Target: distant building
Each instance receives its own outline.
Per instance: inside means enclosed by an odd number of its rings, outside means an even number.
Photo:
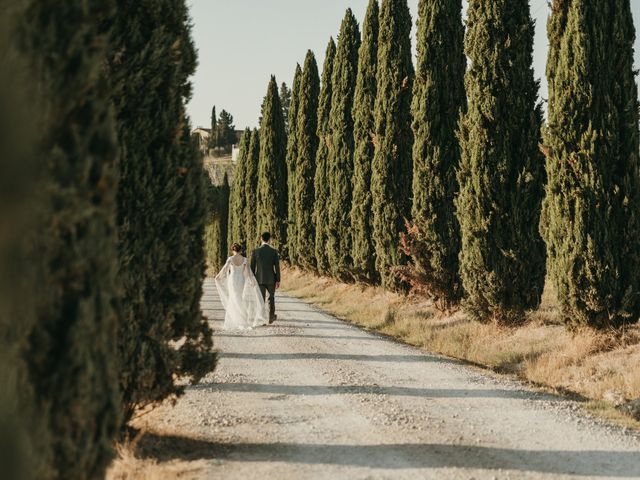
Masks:
[[[198,141],[199,148],[204,155],[208,154],[208,149],[211,133],[211,129],[207,128],[200,127],[193,129],[191,133],[192,137],[196,137]]]
[[[197,139],[199,148],[206,157],[209,153],[209,144],[211,136],[211,128],[198,127],[192,130],[191,135]],[[234,130],[235,138],[235,144],[232,146],[231,151],[232,161],[236,162],[239,152],[239,143],[244,130]],[[227,154],[228,156],[228,149]]]

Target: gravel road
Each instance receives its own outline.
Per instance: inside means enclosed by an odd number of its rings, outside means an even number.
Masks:
[[[207,282],[203,307],[216,329],[215,344],[222,353],[217,371],[199,385],[191,387],[174,408],[164,407],[152,416],[162,434],[172,436],[176,450],[170,457],[196,462],[200,467],[180,478],[261,479],[543,479],[640,478],[640,440],[637,435],[588,416],[573,402],[533,391],[516,382],[494,377],[481,371],[360,330],[285,294],[277,297],[278,323],[246,333],[221,332],[223,313],[212,282]]]

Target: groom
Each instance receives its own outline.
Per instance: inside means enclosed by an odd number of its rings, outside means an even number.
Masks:
[[[266,232],[261,235],[262,245],[253,252],[251,262],[251,268],[259,285],[263,298],[268,290],[269,294],[269,316],[270,314],[269,324],[272,324],[277,318],[275,311],[275,290],[279,288],[280,284],[280,269],[279,256],[277,251],[269,245],[271,238],[270,233]]]

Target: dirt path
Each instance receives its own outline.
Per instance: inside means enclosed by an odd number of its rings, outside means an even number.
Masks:
[[[279,322],[246,334],[220,332],[224,314],[211,282],[207,283],[203,307],[214,322],[216,347],[222,351],[219,366],[214,375],[198,386],[191,387],[175,408],[165,407],[154,413],[148,424],[159,434],[153,439],[145,438],[147,454],[163,461],[177,460],[193,467],[183,478],[258,479],[377,479],[396,478],[429,479],[501,479],[640,478],[640,440],[635,436],[584,415],[575,403],[524,389],[513,381],[496,379],[474,369],[362,331],[285,295],[278,297]]]

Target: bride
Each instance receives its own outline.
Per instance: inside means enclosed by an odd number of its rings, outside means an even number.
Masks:
[[[265,303],[254,275],[247,263],[247,259],[240,253],[243,247],[236,243],[232,247],[233,256],[229,257],[223,268],[214,279],[222,304],[226,311],[224,325],[224,330],[235,329],[250,329],[254,327],[268,324],[268,315],[265,307]]]

